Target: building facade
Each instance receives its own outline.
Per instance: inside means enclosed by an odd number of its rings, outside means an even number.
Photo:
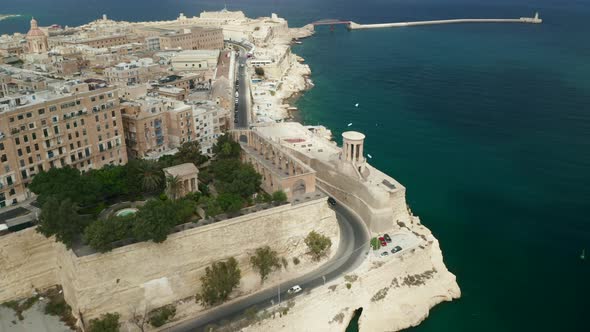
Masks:
[[[127,155],[123,138],[123,127],[117,90],[109,87],[97,88],[88,84],[75,81],[69,81],[55,91],[42,91],[34,94],[6,97],[0,100],[0,207],[11,205],[27,198],[30,194],[26,188],[35,174],[51,168],[69,166],[84,171],[101,168],[106,165],[119,165],[127,163]]]
[[[159,46],[161,50],[209,50],[222,49],[224,46],[223,29],[211,28],[191,27],[163,34],[164,35],[159,36]]]

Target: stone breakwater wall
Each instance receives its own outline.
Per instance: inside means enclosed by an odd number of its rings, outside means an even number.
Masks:
[[[339,241],[339,230],[335,214],[324,198],[295,205],[286,205],[242,216],[215,224],[196,228],[170,235],[166,241],[160,244],[148,242],[134,244],[116,249],[107,253],[78,257],[61,244],[45,238],[32,228],[0,238],[0,302],[31,296],[35,289],[42,289],[58,284],[62,285],[65,297],[78,318],[82,315],[86,321],[107,312],[119,312],[123,318],[129,317],[134,309],[141,310],[145,307],[154,308],[192,296],[200,290],[200,278],[211,263],[231,257],[238,259],[243,275],[253,273],[248,261],[250,255],[260,246],[268,245],[286,259],[306,253],[304,238],[310,231],[315,230],[331,237],[333,245],[331,251],[336,252]],[[246,286],[242,285],[236,292],[237,296],[255,291],[259,284]]]

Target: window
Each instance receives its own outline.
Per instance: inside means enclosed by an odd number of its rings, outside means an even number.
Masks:
[[[14,122],[14,117],[10,117],[9,120],[9,122]]]
[[[4,144],[2,143],[0,143],[0,151],[4,150]]]
[[[7,157],[4,153],[0,158],[0,161],[5,162],[7,161]]]
[[[31,135],[33,140],[37,139],[37,137],[36,133],[32,133]]]
[[[23,149],[17,149],[17,153],[19,157],[23,155],[22,150]]]
[[[53,112],[57,110],[57,106],[50,106],[49,109],[50,112]]]
[[[20,138],[19,137],[15,137],[15,144],[18,145],[20,144]]]
[[[20,120],[24,119],[24,116],[21,114],[17,116],[18,120]]]
[[[38,112],[39,115],[41,115],[45,113],[45,109],[39,109]]]
[[[29,129],[34,129],[35,127],[35,123],[29,123]]]
[[[33,117],[32,116],[32,114],[33,113],[30,112],[26,113],[26,117],[29,118]]]

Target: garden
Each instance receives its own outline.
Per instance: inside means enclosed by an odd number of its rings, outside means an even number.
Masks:
[[[271,195],[260,189],[261,177],[252,166],[240,161],[241,146],[225,134],[217,140],[212,160],[202,155],[198,142],[188,142],[181,146],[176,154],[165,156],[157,160],[132,159],[124,166],[109,166],[83,173],[76,169],[68,167],[51,169],[35,176],[28,188],[37,195],[37,201],[42,207],[37,230],[47,237],[53,236],[69,248],[86,244],[96,251],[105,252],[121,245],[142,241],[162,242],[181,225],[189,223],[207,224],[207,220],[219,220],[242,214],[248,206],[254,212],[257,204],[275,205],[285,203],[287,198],[282,190]],[[182,191],[182,182],[176,177],[165,177],[162,169],[185,163],[194,163],[199,169],[199,191],[179,197],[178,193]]]

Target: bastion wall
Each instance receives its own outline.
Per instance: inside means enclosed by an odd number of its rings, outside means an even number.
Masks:
[[[330,209],[325,197],[295,205],[285,205],[242,216],[214,224],[195,228],[170,235],[166,241],[160,244],[149,242],[138,243],[119,248],[107,253],[78,257],[74,253],[52,239],[47,239],[32,229],[0,237],[0,302],[31,296],[34,290],[61,284],[67,301],[72,307],[73,314],[79,318],[81,314],[86,322],[106,312],[119,312],[123,318],[129,317],[134,309],[154,308],[195,295],[200,289],[200,278],[211,263],[231,257],[238,259],[243,275],[254,272],[247,261],[256,248],[267,245],[289,260],[294,256],[306,254],[304,239],[310,231],[315,230],[331,238],[333,244],[331,250],[336,252],[339,241],[339,229],[334,211]],[[259,285],[249,286],[241,285],[235,296],[255,291]]]
[[[388,191],[374,187],[374,185],[369,184],[342,173],[331,165],[317,159],[311,158],[295,150],[291,149],[291,153],[308,165],[316,171],[316,180],[318,185],[332,196],[344,203],[358,213],[372,233],[380,233],[389,231],[396,226],[396,221],[409,223],[410,217],[405,196],[406,188],[400,185],[395,191]],[[370,171],[378,171],[369,165],[368,165]]]

